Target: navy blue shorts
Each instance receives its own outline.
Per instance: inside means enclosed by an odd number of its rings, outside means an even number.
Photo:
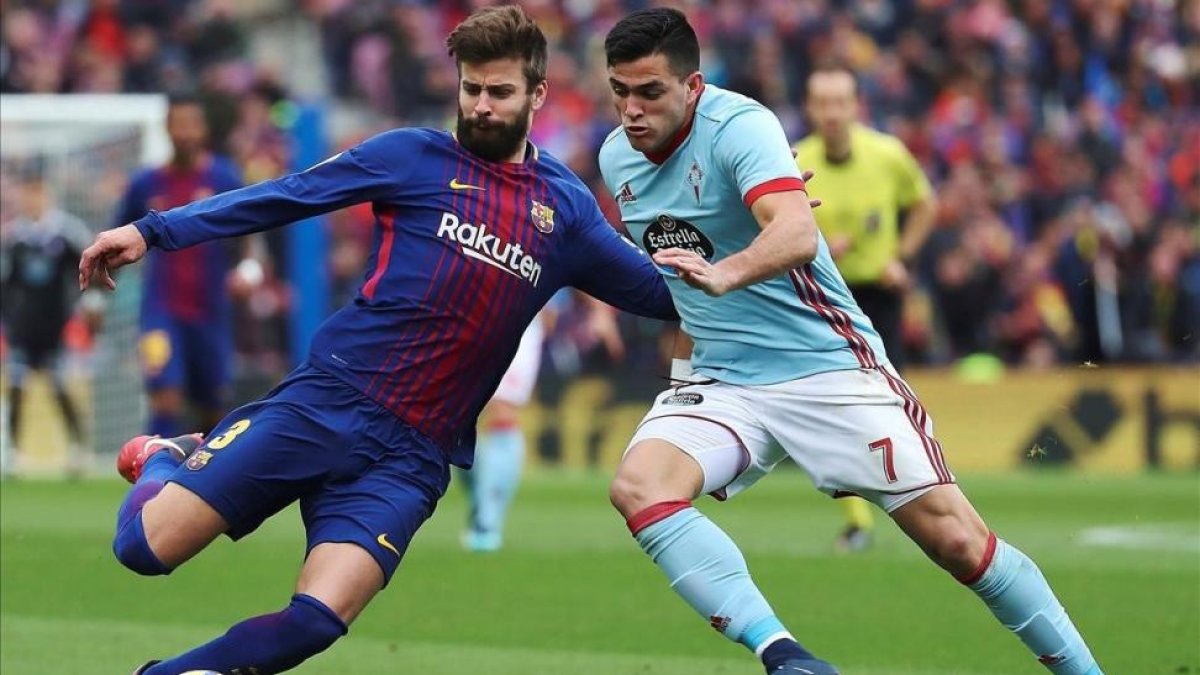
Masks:
[[[232,330],[225,322],[190,324],[165,316],[153,316],[143,317],[139,348],[147,390],[152,391],[167,388],[183,389],[188,400],[210,408],[223,408],[230,379],[229,365],[233,358]]]
[[[417,530],[431,515],[448,486],[450,475],[448,457],[432,441],[348,384],[321,370],[304,364],[263,398],[234,410],[221,421],[199,449],[169,479],[198,495],[222,515],[230,526],[227,535],[236,540],[255,530],[263,521],[298,499],[307,533],[307,552],[322,542],[347,542],[357,544],[372,554],[384,572],[385,584],[389,581]]]

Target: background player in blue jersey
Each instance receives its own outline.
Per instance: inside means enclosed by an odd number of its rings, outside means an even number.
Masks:
[[[209,431],[220,419],[225,410],[233,349],[232,308],[224,282],[232,267],[229,242],[208,242],[180,250],[154,250],[147,255],[141,304],[139,349],[150,406],[149,433],[169,437],[181,434],[186,403],[194,407],[201,427]],[[198,98],[176,97],[169,102],[166,124],[173,151],[170,161],[162,167],[144,170],[132,179],[116,215],[117,226],[132,222],[152,211],[162,211],[241,187],[239,172],[231,162],[208,152],[209,134],[205,111]]]
[[[446,42],[460,69],[457,135],[430,129],[400,129],[382,134],[305,171],[145,217],[100,235],[80,260],[80,282],[114,286],[110,271],[140,258],[151,247],[174,250],[219,237],[247,234],[360,202],[371,202],[377,223],[369,265],[356,298],[325,322],[312,341],[309,358],[268,395],[227,415],[206,440],[137,438],[123,448],[118,469],[135,483],[119,511],[114,551],[122,564],[144,575],[169,574],[223,533],[237,540],[298,499],[307,535],[306,558],[290,604],[278,613],[248,619],[196,650],[139,668],[143,675],[176,674],[195,669],[268,674],[288,669],[332,645],[392,576],[413,536],[446,490],[452,464],[467,468],[472,462],[476,420],[514,355],[526,327],[556,290],[571,285],[619,308],[665,319],[676,318],[670,295],[649,258],[610,227],[588,189],[563,164],[526,141],[533,114],[545,100],[547,47],[541,31],[518,7],[480,9],[455,29]]]
[[[834,496],[857,494],[882,507],[931,558],[976,593],[1054,674],[1095,675],[1102,671],[1034,562],[992,533],[955,484],[924,408],[887,360],[881,339],[853,300],[806,205],[805,188],[777,118],[757,102],[703,83],[696,35],[678,10],[654,9],[632,13],[612,28],[605,45],[614,103],[623,123],[602,146],[599,164],[629,230],[663,268],[686,331],[694,340],[693,375],[658,397],[634,437],[613,481],[610,496],[642,548],[667,575],[673,588],[719,631],[760,655],[769,673],[833,674],[836,669],[798,646],[753,582],[735,542],[690,504],[701,493],[727,498],[746,488],[789,455],[822,491]]]

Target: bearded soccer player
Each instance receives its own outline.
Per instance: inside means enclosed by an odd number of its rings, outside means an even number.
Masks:
[[[900,139],[859,124],[858,90],[854,72],[845,67],[825,66],[816,69],[808,78],[806,110],[814,131],[795,146],[798,167],[814,170],[821,178],[814,191],[828,205],[815,214],[818,226],[829,243],[830,252],[855,301],[880,335],[891,364],[899,372],[903,371],[902,315],[904,294],[910,284],[908,270],[928,236],[937,208],[931,187],[919,164]],[[874,520],[869,504],[855,496],[841,500],[847,521],[838,538],[838,549],[847,552],[861,551],[871,543]]]
[[[686,331],[694,341],[690,373],[678,372],[679,385],[659,395],[633,438],[611,486],[610,496],[638,543],[667,576],[673,589],[719,632],[758,654],[769,674],[832,675],[835,667],[802,648],[780,621],[755,584],[737,544],[690,503],[702,494],[731,498],[790,456],[827,495],[857,494],[881,506],[932,559],[977,594],[1005,627],[1013,631],[1048,669],[1061,675],[1099,675],[1100,668],[1034,562],[992,533],[955,484],[924,408],[889,363],[881,340],[853,300],[814,221],[801,178],[778,120],[758,102],[704,83],[696,35],[680,11],[658,8],[631,13],[611,30],[605,44],[612,98],[622,124],[601,147],[600,164],[607,186],[617,198],[624,223],[664,272]]]
[[[547,44],[541,31],[518,7],[480,9],[456,28],[446,41],[460,71],[457,135],[429,129],[400,129],[381,134],[310,169],[141,219],[100,235],[80,260],[80,282],[114,286],[110,271],[141,258],[149,247],[177,250],[206,240],[258,231],[361,202],[371,202],[377,222],[373,249],[361,287],[353,302],[333,315],[314,336],[309,358],[268,395],[227,415],[208,438],[136,438],[124,446],[118,468],[134,484],[120,508],[113,548],[122,564],[144,575],[167,575],[223,533],[238,540],[291,502],[299,501],[307,536],[307,554],[291,602],[281,611],[237,623],[223,635],[191,651],[139,667],[140,675],[173,675],[194,670],[267,674],[285,671],[331,646],[393,575],[411,539],[446,490],[452,465],[471,465],[476,419],[516,352],[523,330],[557,289],[572,285],[622,309],[664,319],[676,318],[669,293],[649,258],[610,227],[587,188],[563,164],[526,141],[533,114],[546,100]]]

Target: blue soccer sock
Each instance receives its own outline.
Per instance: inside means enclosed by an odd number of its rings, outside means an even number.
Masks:
[[[751,579],[745,559],[736,545],[719,527],[685,501],[657,503],[629,519],[629,528],[642,548],[666,574],[673,589],[716,629],[731,640],[743,644],[761,658],[769,646],[781,640],[795,642]],[[788,651],[787,657],[812,657],[797,645],[797,651]]]
[[[141,517],[142,507],[163,489],[167,480],[181,462],[170,452],[165,450],[154,453],[145,461],[139,479],[129,490],[118,511],[115,537],[113,543],[114,554],[123,565],[140,574],[149,575],[167,575],[172,571],[155,556],[146,539]]]
[[[508,510],[519,484],[524,460],[525,449],[524,434],[516,427],[489,430],[481,437],[477,448],[474,465],[471,471],[469,490],[471,505],[472,521],[471,526],[473,530],[499,536],[503,529]]]
[[[987,552],[979,570],[961,581],[976,593],[1005,627],[1014,632],[1050,671],[1058,675],[1103,675],[1090,651],[1035,563],[1020,551],[992,534],[989,538]]]
[[[183,433],[180,415],[168,412],[152,412],[150,416],[149,425],[147,432],[150,435],[155,435],[165,438],[173,438]]]
[[[118,529],[133,516],[140,511],[143,505],[159,493],[163,488],[169,478],[182,462],[166,448],[151,455],[145,460],[138,480],[129,490],[118,512]]]
[[[221,637],[179,656],[159,663],[147,669],[143,675],[168,675],[195,670],[212,670],[223,673],[241,672],[268,675],[288,670],[326,649],[348,632],[347,626],[334,611],[315,598],[304,594],[295,594],[287,608],[279,612],[250,618],[233,626]]]

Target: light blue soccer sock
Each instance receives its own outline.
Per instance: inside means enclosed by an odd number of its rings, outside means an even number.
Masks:
[[[718,526],[685,501],[656,504],[629,519],[629,528],[642,548],[667,576],[673,589],[716,629],[731,640],[742,644],[760,656],[767,646],[781,638],[794,639],[779,620],[751,578],[744,558],[737,546]]]
[[[482,436],[478,445],[469,483],[473,529],[498,536],[502,533],[508,510],[519,484],[524,460],[525,448],[524,435],[518,427],[491,430]]]
[[[978,595],[1004,626],[1015,633],[1049,670],[1057,675],[1103,675],[1087,646],[1035,563],[1020,551],[992,534],[989,540],[989,551],[993,551],[989,565],[985,556],[985,569],[970,578],[961,580]]]

